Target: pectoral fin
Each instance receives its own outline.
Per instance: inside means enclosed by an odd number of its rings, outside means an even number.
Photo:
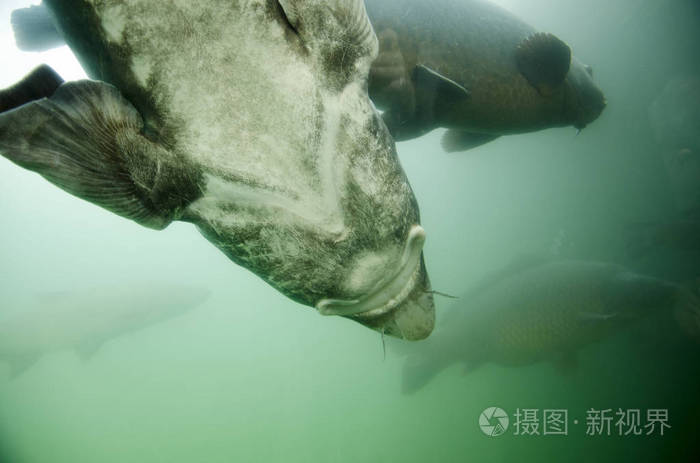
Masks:
[[[450,110],[456,105],[468,100],[470,96],[470,92],[464,87],[454,81],[423,65],[419,65],[414,68],[412,77],[416,91],[417,98],[422,111],[430,111],[437,122],[441,121]]]
[[[571,50],[565,43],[552,34],[544,33],[536,33],[523,40],[516,50],[516,61],[519,70],[532,86],[536,88],[541,95],[546,96],[551,95],[564,81],[569,70],[571,61]]]
[[[401,141],[419,137],[443,125],[449,118],[454,107],[468,99],[470,94],[468,90],[462,86],[425,66],[419,65],[414,68],[411,73],[411,85],[407,87],[413,89],[410,100],[398,100],[382,116],[389,130],[396,141]]]
[[[153,142],[142,135],[143,121],[136,109],[112,86],[105,83],[85,80],[62,84],[50,97],[34,100],[12,110],[0,113],[0,153],[18,165],[36,172],[65,191],[150,228],[161,229],[180,216],[183,209],[199,195],[197,172],[159,144]]]
[[[479,146],[494,140],[500,136],[498,135],[474,133],[466,131],[453,129],[449,129],[442,137],[441,144],[444,150],[449,153],[456,152],[465,151]]]

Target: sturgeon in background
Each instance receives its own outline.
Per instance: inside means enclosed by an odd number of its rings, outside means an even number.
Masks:
[[[385,110],[383,117],[396,141],[415,138],[439,127],[449,128],[441,143],[446,151],[463,151],[490,141],[502,135],[528,132],[569,125],[582,129],[598,117],[607,104],[602,92],[594,83],[592,68],[573,57],[569,46],[553,35],[539,32],[508,11],[490,2],[479,0],[366,0],[367,10],[380,42],[380,52],[370,71],[369,89],[370,97],[379,108]]]
[[[396,154],[394,142],[367,95],[368,70],[377,53],[377,41],[361,0],[211,0],[203,2],[164,2],[148,0],[45,0],[43,7],[92,80],[65,83],[45,66],[0,95],[0,153],[22,167],[33,170],[66,191],[145,226],[161,230],[176,219],[195,224],[204,236],[235,262],[251,270],[288,297],[328,315],[341,315],[385,334],[413,340],[428,337],[434,325],[434,305],[422,254],[426,234],[420,225],[418,206]],[[14,16],[18,37],[29,36],[37,21],[21,24],[22,13]]]
[[[209,296],[209,290],[193,287],[158,284],[105,288],[95,288],[79,292],[62,292],[42,294],[36,306],[24,309],[0,313],[0,362],[7,362],[11,368],[11,375],[16,376],[31,366],[44,355],[66,349],[74,349],[82,358],[89,358],[106,342],[123,335],[173,318],[202,304]]]

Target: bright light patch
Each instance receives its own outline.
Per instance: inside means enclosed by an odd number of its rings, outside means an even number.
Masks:
[[[25,0],[3,0],[0,4],[0,55],[3,59],[3,66],[0,75],[0,88],[8,87],[20,80],[33,69],[40,64],[48,64],[66,81],[71,80],[86,79],[86,75],[79,63],[69,48],[65,46],[42,52],[22,52],[17,48],[10,22],[10,16],[12,11],[19,8],[25,8],[38,3]]]

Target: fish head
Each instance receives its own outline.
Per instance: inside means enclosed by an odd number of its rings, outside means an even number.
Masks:
[[[128,9],[119,2],[76,1],[68,9],[63,1],[46,1],[67,41],[91,77],[115,88],[84,82],[72,86],[122,94],[110,100],[137,120],[136,112],[144,121],[134,132],[119,138],[121,152],[146,153],[124,178],[138,178],[139,185],[149,185],[151,202],[147,212],[126,216],[152,228],[164,228],[172,219],[190,222],[233,261],[250,270],[289,298],[317,309],[321,314],[347,317],[382,333],[412,340],[428,337],[434,325],[434,305],[422,252],[426,234],[421,225],[417,203],[397,155],[393,138],[367,96],[369,69],[378,54],[378,42],[361,0],[254,0],[243,2],[221,1],[177,4],[137,0]],[[180,294],[180,306],[191,306],[200,296]],[[178,182],[156,187],[149,173]],[[178,198],[176,207],[159,201],[164,198]],[[142,203],[137,197],[116,204]],[[140,167],[144,159],[154,163],[148,168]],[[81,196],[80,182],[72,192]],[[151,307],[174,307],[154,302]]]
[[[429,335],[434,325],[434,305],[422,252],[426,234],[421,226],[417,202],[398,160],[394,141],[370,101],[367,92],[369,70],[378,53],[377,39],[367,18],[363,2],[331,2],[331,19],[327,18],[327,1],[308,0],[302,2],[280,1],[294,30],[306,30],[299,36],[312,51],[312,66],[319,77],[318,84],[327,99],[322,106],[327,119],[333,108],[337,108],[340,123],[332,129],[324,128],[322,136],[333,134],[330,143],[335,154],[335,174],[325,174],[333,177],[335,204],[328,208],[336,211],[335,224],[326,253],[318,254],[320,235],[306,245],[319,271],[310,272],[317,278],[309,279],[308,271],[300,281],[302,296],[322,314],[344,316],[388,335],[411,340],[423,339]],[[329,229],[315,229],[327,237]],[[301,259],[297,264],[306,267]],[[314,58],[314,50],[321,51]],[[307,26],[313,22],[316,28]]]
[[[248,119],[261,121],[262,133],[247,131],[248,143],[238,144],[234,154],[239,159],[249,156],[256,161],[248,164],[245,173],[228,176],[209,174],[203,197],[190,206],[187,212],[205,236],[234,261],[251,270],[283,294],[300,303],[316,308],[322,314],[346,317],[385,334],[411,340],[426,338],[434,328],[434,306],[422,250],[427,235],[421,226],[418,205],[397,155],[394,140],[367,96],[369,69],[378,52],[377,40],[361,0],[280,0],[273,11],[277,18],[272,33],[261,34],[254,42],[274,41],[266,50],[270,65],[256,63],[256,100],[237,109]],[[251,177],[259,163],[262,167],[258,182],[236,183],[237,178]],[[263,103],[271,96],[271,109]],[[233,133],[232,141],[241,138]]]
[[[579,61],[576,57],[572,57],[569,71],[567,75],[565,88],[566,108],[568,118],[577,129],[582,129],[598,118],[607,105],[606,99],[602,91],[596,84],[593,78],[593,71],[592,67]]]
[[[418,225],[413,225],[410,229],[402,250],[398,254],[396,245],[388,244],[395,239],[389,239],[375,249],[363,251],[356,256],[339,282],[341,297],[325,298],[318,301],[315,306],[323,315],[340,315],[388,335],[407,340],[419,340],[427,337],[433,330],[435,319],[433,296],[423,258],[422,247],[425,240],[425,231]]]

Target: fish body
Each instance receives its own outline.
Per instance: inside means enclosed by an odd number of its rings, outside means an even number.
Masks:
[[[504,135],[534,131],[552,127],[572,125],[580,129],[597,118],[605,106],[605,98],[593,81],[591,68],[572,57],[569,47],[553,35],[540,33],[514,15],[494,4],[483,0],[440,0],[429,2],[414,0],[367,0],[367,10],[380,41],[380,53],[370,72],[370,96],[378,107],[385,110],[384,117],[396,140],[412,139],[440,126],[450,129],[442,140],[447,151],[462,151]]]
[[[557,261],[501,272],[461,298],[462,304],[450,312],[424,350],[413,349],[404,371],[404,389],[410,392],[422,387],[440,370],[455,363],[462,363],[468,370],[489,362],[505,366],[523,366],[545,361],[561,364],[571,360],[579,349],[614,334],[634,322],[655,313],[667,311],[671,316],[675,315],[674,308],[679,307],[696,330],[698,309],[696,299],[686,305],[687,292],[677,285],[631,272],[620,266],[606,263],[575,261]]]
[[[93,288],[82,291],[49,293],[38,295],[36,304],[27,308],[0,313],[0,360],[9,363],[13,376],[21,373],[44,355],[63,350],[75,350],[84,358],[90,357],[105,343],[120,336],[166,321],[200,305],[209,297],[209,291],[201,288],[160,284],[150,284],[141,286]]]
[[[384,333],[408,339],[424,339],[433,328],[434,308],[422,254],[425,233],[420,226],[418,206],[397,156],[392,138],[368,99],[366,87],[369,67],[377,52],[377,42],[361,0],[254,0],[191,2],[157,2],[145,0],[45,0],[44,7],[92,80],[62,83],[55,92],[0,114],[0,153],[21,166],[36,171],[62,189],[148,227],[162,229],[175,219],[195,224],[204,236],[235,262],[251,270],[289,298],[327,314],[345,316]],[[18,88],[48,88],[28,82]]]

